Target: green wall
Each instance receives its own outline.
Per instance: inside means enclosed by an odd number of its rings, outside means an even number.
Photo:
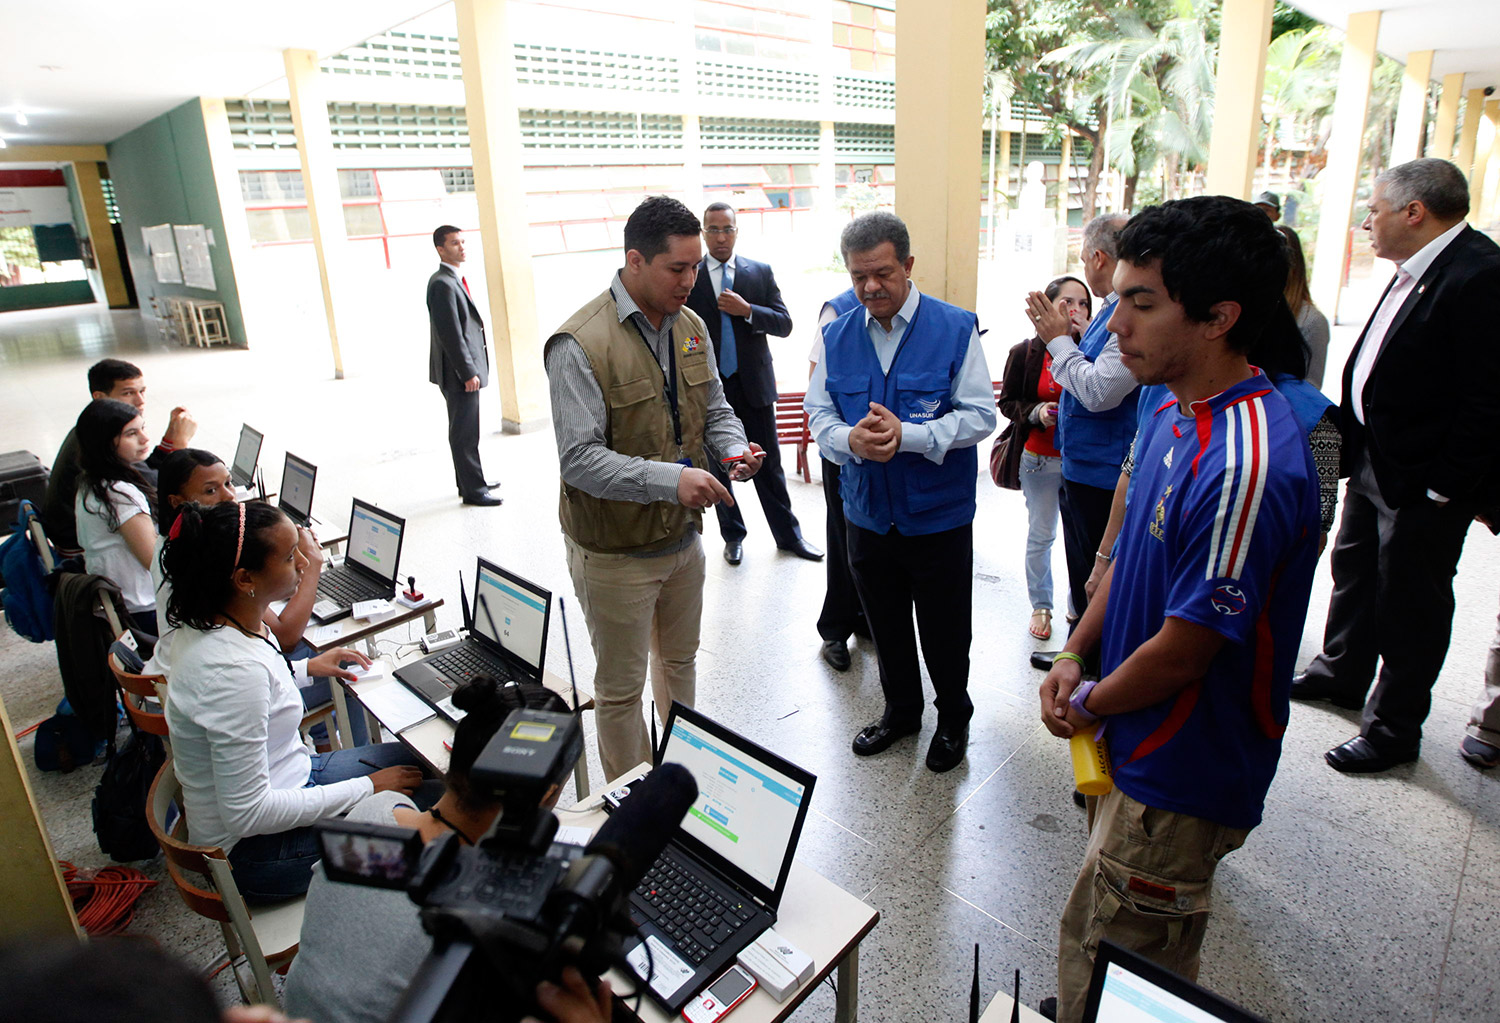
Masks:
[[[229,255],[200,103],[194,99],[120,137],[107,147],[109,168],[118,201],[126,251],[143,309],[149,307],[149,297],[175,295],[219,300],[224,306],[229,333],[238,344],[246,341],[240,300]],[[209,249],[217,291],[158,282],[140,230],[163,224],[202,224],[216,242]]]
[[[0,312],[7,311],[92,303],[96,300],[88,279],[72,281],[4,287],[0,289]]]

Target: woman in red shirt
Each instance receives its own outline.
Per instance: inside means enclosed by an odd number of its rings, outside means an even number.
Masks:
[[[1053,602],[1051,550],[1056,535],[1062,474],[1060,453],[1054,444],[1057,404],[1062,390],[1050,373],[1051,359],[1044,340],[1036,337],[1013,346],[1007,361],[998,402],[999,412],[1011,421],[1007,463],[996,478],[1000,485],[1023,490],[1029,518],[1025,566],[1028,591],[1032,607],[1029,630],[1036,639],[1050,639]],[[1053,280],[1043,292],[1070,314],[1074,339],[1080,338],[1093,313],[1089,288],[1079,279],[1066,275]]]

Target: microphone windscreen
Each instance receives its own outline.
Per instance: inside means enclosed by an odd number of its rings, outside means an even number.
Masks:
[[[625,891],[635,887],[675,834],[685,814],[697,799],[698,787],[691,773],[679,764],[662,764],[633,786],[630,793],[605,823],[587,848],[586,853],[606,855],[616,866]]]

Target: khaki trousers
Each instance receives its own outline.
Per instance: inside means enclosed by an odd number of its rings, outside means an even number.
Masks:
[[[1484,694],[1472,710],[1466,734],[1495,746],[1500,746],[1500,623],[1497,623],[1497,631],[1490,645],[1484,676]]]
[[[1078,1023],[1082,1018],[1099,939],[1105,938],[1193,981],[1198,975],[1200,951],[1209,913],[1213,874],[1221,858],[1244,843],[1249,830],[1229,828],[1203,819],[1145,806],[1116,789],[1091,804],[1091,834],[1083,865],[1066,906],[1059,931],[1058,1023]]]
[[[565,538],[571,579],[587,625],[597,664],[594,692],[598,747],[606,780],[616,778],[653,755],[641,708],[648,667],[658,714],[663,724],[674,699],[691,706],[695,696],[695,657],[699,645],[705,566],[703,548],[696,535],[687,547],[675,553],[645,558],[591,552]]]

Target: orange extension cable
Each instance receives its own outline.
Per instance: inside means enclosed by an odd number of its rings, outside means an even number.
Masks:
[[[90,936],[114,934],[124,930],[133,919],[136,901],[149,889],[159,884],[136,869],[119,865],[109,865],[92,872],[80,870],[68,861],[59,861],[79,922]]]

